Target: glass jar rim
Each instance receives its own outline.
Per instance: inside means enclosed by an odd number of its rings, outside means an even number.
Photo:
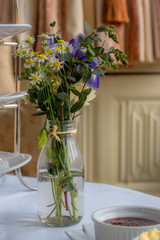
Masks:
[[[76,124],[75,120],[69,120],[59,121],[59,124],[54,123],[54,121],[52,120],[48,120],[48,118],[46,124],[47,130],[49,127],[49,129],[53,128],[53,126],[57,125],[58,128],[57,131],[68,131],[76,129]]]

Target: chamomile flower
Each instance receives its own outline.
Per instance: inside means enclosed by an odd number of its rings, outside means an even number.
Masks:
[[[60,53],[60,54],[65,52],[65,48],[63,44],[54,44],[53,49],[53,50],[55,54]]]
[[[47,59],[45,54],[38,54],[37,58],[38,62],[45,62],[46,58]]]
[[[48,47],[48,48],[45,49],[45,55],[48,57],[54,57],[55,54],[54,53],[53,49]]]
[[[27,35],[26,36],[25,42],[29,44],[30,43],[34,43],[35,42],[35,38]]]
[[[73,46],[68,42],[64,42],[64,44],[63,45],[66,51],[72,53],[73,51]]]
[[[25,103],[26,105],[29,101],[29,95],[27,94],[24,98]]]
[[[28,53],[31,58],[34,58],[38,56],[38,53],[33,51],[31,51]]]
[[[52,37],[48,34],[44,33],[41,34],[43,35],[39,35],[37,36],[41,37],[45,39],[50,39]]]
[[[19,45],[16,51],[16,55],[22,57],[26,57],[29,51],[29,50],[28,46],[23,40]]]
[[[57,59],[53,59],[55,60],[51,60],[50,65],[51,66],[53,66],[53,70],[57,70],[58,72],[62,67],[63,69],[63,63],[65,62],[61,62]]]
[[[30,59],[26,60],[26,61],[24,65],[25,68],[30,68],[35,65],[35,63],[33,59]]]
[[[42,79],[42,75],[37,72],[34,73],[33,72],[29,78],[31,81],[29,82],[33,85],[39,84],[40,83]]]

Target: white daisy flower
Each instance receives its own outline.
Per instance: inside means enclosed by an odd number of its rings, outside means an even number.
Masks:
[[[36,84],[41,82],[42,78],[42,75],[37,72],[34,73],[33,72],[29,78],[31,81],[29,82],[33,85],[37,85]]]
[[[28,43],[34,43],[35,42],[35,38],[28,35],[26,35],[26,37],[25,42]]]
[[[45,39],[50,39],[52,37],[48,34],[44,33],[41,34],[43,35],[38,35],[38,37],[43,37]]]
[[[57,59],[53,59],[55,60],[51,60],[50,65],[51,66],[53,66],[53,70],[57,70],[58,72],[62,67],[63,69],[63,63],[65,62],[61,62]]]
[[[33,51],[31,51],[28,53],[31,58],[33,58],[37,56],[37,53]]]
[[[25,62],[24,67],[26,68],[30,68],[35,65],[35,63],[33,59],[29,59]]]
[[[65,50],[68,52],[72,53],[73,52],[73,48],[71,44],[68,43],[70,42],[65,42],[64,45]]]
[[[54,44],[53,48],[52,48],[55,54],[60,53],[60,54],[65,52],[65,46],[64,48],[63,44]]]
[[[39,61],[37,62],[45,62],[46,59],[47,61],[47,58],[45,54],[38,54],[37,58],[35,58]]]
[[[25,103],[26,105],[29,101],[29,95],[27,94],[24,98]]]

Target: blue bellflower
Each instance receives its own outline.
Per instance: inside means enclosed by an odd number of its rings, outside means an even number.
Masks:
[[[99,88],[100,83],[100,79],[98,75],[92,74],[90,80],[89,79],[88,84],[94,88]]]

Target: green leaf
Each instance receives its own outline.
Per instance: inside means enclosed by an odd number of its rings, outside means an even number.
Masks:
[[[81,93],[87,96],[88,95],[89,95],[92,90],[92,88],[87,88],[89,89],[86,89]]]
[[[88,48],[88,50],[92,56],[95,56],[95,52],[90,48]]]
[[[76,78],[71,76],[67,76],[67,80],[68,79],[75,82],[76,80]]]
[[[79,176],[84,177],[84,172],[76,171],[71,171],[72,178],[73,177],[81,177]]]
[[[84,73],[83,71],[83,75],[82,78],[84,83],[85,83],[91,74],[91,69],[86,70]]]
[[[64,99],[68,99],[69,97],[67,93],[63,92],[59,92],[57,95],[57,98],[64,100]]]
[[[68,176],[66,177],[60,181],[60,185],[63,189],[63,192],[68,192],[73,191],[73,190],[77,192],[77,191],[72,181],[73,181],[73,177],[72,176]]]
[[[85,31],[88,36],[90,33],[90,27],[87,21],[85,21]]]
[[[74,100],[71,100],[69,104],[69,108],[71,109],[74,104]]]
[[[65,60],[69,62],[70,60],[71,62],[71,56],[66,53],[63,55]]]
[[[32,114],[32,116],[41,116],[46,114],[46,112],[39,112]]]
[[[107,25],[107,28],[115,29],[115,25]]]
[[[71,109],[71,113],[73,113],[79,111],[83,106],[87,98],[87,96],[86,95],[82,95],[78,98],[80,99],[73,105]]]
[[[80,34],[78,37],[78,39],[79,43],[83,43],[84,39]]]
[[[81,80],[82,76],[82,74],[79,70],[77,73],[76,71],[73,75],[73,76],[76,80],[76,82],[75,83]]]
[[[18,78],[19,81],[25,80],[29,80],[29,76],[27,75],[23,76]]]
[[[79,97],[81,94],[79,93],[80,92],[75,89],[74,90],[72,89],[70,90],[74,93],[73,94]]]
[[[103,53],[104,52],[104,48],[102,47],[96,47],[95,46],[94,51],[96,54]]]
[[[99,32],[103,32],[106,31],[106,26],[102,25],[100,26],[96,29],[98,33]]]
[[[86,51],[86,56],[89,61],[93,61],[94,60],[94,56],[91,54],[89,50]]]
[[[111,38],[117,43],[119,43],[119,40],[117,35],[115,34],[113,34]]]
[[[102,70],[101,72],[99,68],[98,70],[96,70],[94,71],[94,75],[102,75]]]
[[[99,68],[99,69],[94,71],[94,75],[104,75],[103,71]]]
[[[40,150],[41,149],[45,143],[46,143],[48,139],[48,135],[47,130],[43,128],[40,132],[38,136],[38,144],[39,142],[38,146]]]
[[[54,20],[51,24],[50,22],[50,26],[53,27],[57,24],[56,23]]]
[[[105,61],[109,61],[109,55],[108,54],[104,54],[100,56],[101,59]]]
[[[93,41],[102,42],[102,41],[99,37],[95,36],[93,36],[89,38],[93,40]]]
[[[112,52],[114,50],[114,46],[111,46],[108,51],[108,52]]]

